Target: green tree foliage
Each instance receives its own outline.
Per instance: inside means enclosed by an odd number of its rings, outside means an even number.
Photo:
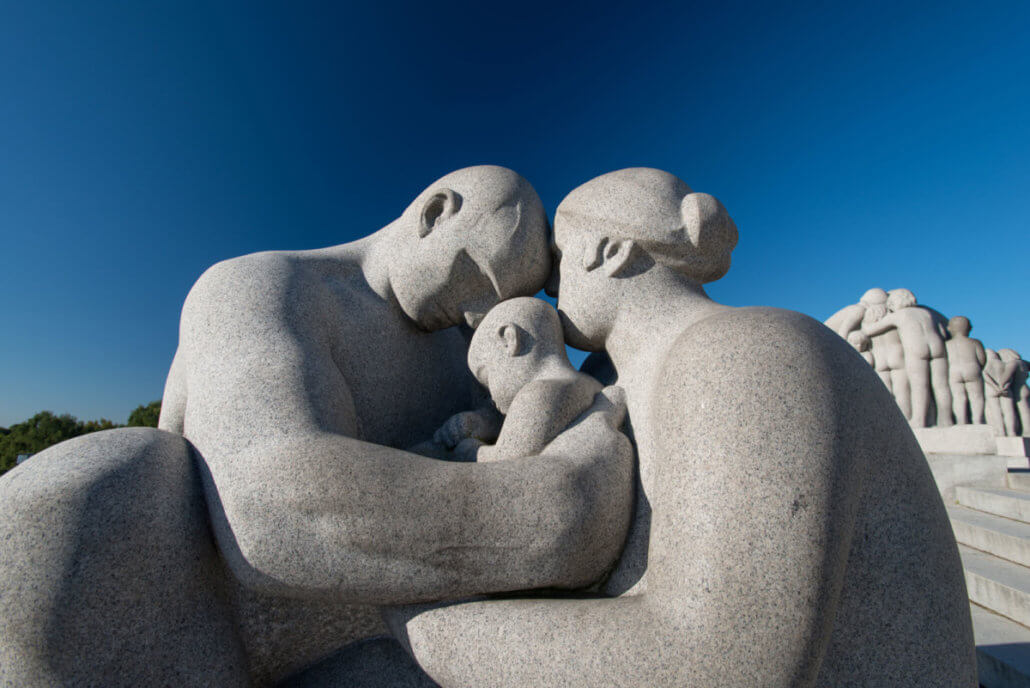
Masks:
[[[58,416],[48,411],[42,411],[26,421],[11,426],[6,433],[0,433],[0,475],[16,465],[17,456],[21,454],[34,454],[62,441],[92,432],[120,427],[109,420],[89,421],[83,422],[68,414]]]
[[[131,412],[129,416],[127,425],[130,427],[157,427],[161,408],[161,401],[157,400],[145,405],[141,405]]]

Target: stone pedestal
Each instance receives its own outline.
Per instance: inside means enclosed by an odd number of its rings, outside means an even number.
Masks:
[[[912,428],[919,444],[925,454],[931,453],[957,455],[991,455],[1000,453],[992,429],[985,425],[958,425],[947,427]]]
[[[1030,468],[1030,437],[1016,437],[1000,436],[995,438],[998,454],[1007,458],[1009,468],[1025,469]]]
[[[1005,488],[1009,461],[1007,457],[990,454],[971,455],[957,454],[942,454],[930,453],[926,455],[928,464],[944,503],[954,503],[956,496],[955,486],[972,484],[1001,488]]]
[[[1012,457],[1030,457],[1030,437],[996,437],[997,454]]]

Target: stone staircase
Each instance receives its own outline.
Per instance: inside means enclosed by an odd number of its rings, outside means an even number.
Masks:
[[[947,507],[963,563],[973,619],[980,683],[987,688],[1030,687],[1030,471],[1009,470],[1004,486],[955,485],[953,502]]]

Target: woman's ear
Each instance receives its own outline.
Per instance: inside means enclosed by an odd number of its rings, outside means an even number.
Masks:
[[[631,265],[637,254],[637,244],[631,239],[617,239],[608,241],[603,249],[602,269],[607,277],[616,277]]]
[[[419,217],[418,236],[422,238],[430,234],[439,223],[457,213],[461,206],[462,202],[461,196],[456,192],[448,188],[444,188],[434,191],[423,204]]]

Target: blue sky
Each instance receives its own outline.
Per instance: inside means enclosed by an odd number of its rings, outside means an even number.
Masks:
[[[124,422],[131,408],[159,397],[176,342],[178,313],[188,288],[205,268],[218,260],[258,250],[311,248],[345,242],[375,230],[395,217],[420,189],[451,169],[484,162],[511,166],[533,182],[551,213],[566,192],[599,173],[641,164],[667,169],[726,203],[742,237],[729,275],[708,290],[718,300],[735,305],[765,304],[795,309],[823,319],[873,286],[906,286],[946,315],[967,314],[986,345],[1030,352],[1030,279],[1026,272],[1030,203],[1030,3],[744,3],[592,4],[580,10],[562,3],[484,3],[152,2],[59,3],[39,0],[0,8],[0,227],[0,295],[5,313],[0,334],[0,426],[17,422],[42,409]]]

